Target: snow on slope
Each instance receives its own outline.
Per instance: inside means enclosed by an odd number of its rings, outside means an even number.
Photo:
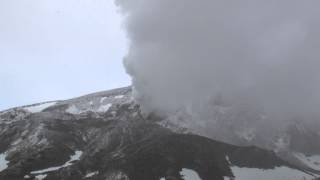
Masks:
[[[180,174],[184,180],[203,180],[199,177],[198,173],[191,169],[189,169],[183,168],[181,172],[180,173]],[[165,180],[165,178],[161,178],[160,180]]]
[[[78,160],[80,160],[80,158],[83,153],[82,151],[76,151],[74,155],[70,156],[70,160],[68,161],[64,164],[62,166],[52,167],[45,169],[36,171],[32,171],[31,174],[41,174],[49,172],[56,171],[62,168],[70,166],[74,163],[71,162]]]
[[[231,167],[233,173],[235,177],[235,179],[234,180],[257,180],[255,179],[264,180],[312,180],[316,177],[314,177],[301,171],[296,170],[286,167],[278,167],[274,169],[265,170],[261,169],[251,168],[243,168],[237,167],[233,166],[235,167]],[[225,180],[232,180],[234,179],[225,176]]]
[[[74,105],[72,105],[70,106],[66,109],[66,113],[67,112],[71,114],[80,114],[83,112]]]
[[[36,180],[43,180],[48,176],[45,174],[43,175],[39,175],[35,176]]]
[[[194,171],[190,169],[183,168],[181,172],[180,173],[183,177],[185,180],[201,180],[201,179],[197,173],[197,172]]]
[[[61,110],[67,112],[71,114],[79,114],[88,112],[92,112],[105,113],[109,109],[110,105],[120,104],[127,103],[133,101],[131,87],[122,88],[106,91],[90,94],[83,96],[67,100],[59,101],[55,101],[42,103],[26,106],[13,108],[6,110],[0,112],[0,122],[7,117],[10,113],[16,117],[17,121],[24,118],[22,115],[33,113],[38,113],[50,107],[61,112]],[[21,114],[21,119],[17,116]],[[67,108],[61,108],[65,106]],[[51,112],[53,111],[51,108]],[[13,120],[10,121],[13,122]]]
[[[48,102],[50,103],[45,103],[33,106],[26,107],[24,108],[25,110],[30,112],[32,113],[36,113],[41,112],[45,109],[56,104],[56,102]]]
[[[60,105],[62,104],[66,104],[69,106],[68,107],[65,111],[71,114],[80,114],[88,112],[106,113],[113,105],[118,105],[123,103],[127,103],[131,101],[132,101],[131,90],[130,92],[127,88],[123,90],[119,90],[112,92],[103,92],[89,95],[69,100],[61,102],[60,101]]]
[[[180,173],[183,179],[186,180],[203,180],[199,177],[198,173],[193,170],[185,168],[184,167]],[[160,180],[165,180],[165,178],[161,178]]]
[[[1,155],[0,153],[0,172],[6,169],[8,166],[9,161],[6,160],[6,153],[2,153]]]
[[[74,105],[69,106],[66,110],[66,112],[70,113],[71,114],[79,114],[90,111],[95,112],[104,113],[108,111],[112,105],[111,103],[107,103],[109,104],[101,105],[97,108],[96,109],[92,108],[80,109],[78,108]]]
[[[298,153],[294,155],[296,156],[296,157],[305,164],[313,169],[318,170],[320,170],[320,155],[308,156],[305,155],[301,153]]]
[[[305,173],[301,171],[296,170],[286,167],[280,167],[273,169],[266,170],[262,169],[250,168],[242,168],[234,166],[231,168],[235,178],[231,177],[224,177],[224,180],[258,180],[256,179],[263,180],[313,180],[315,177]],[[194,170],[184,168],[180,173],[185,180],[202,180],[197,173],[198,172],[192,171]],[[165,180],[165,178],[161,178],[160,180]]]
[[[117,99],[121,99],[124,98],[124,95],[118,95],[113,98]]]
[[[103,105],[99,107],[97,111],[100,112],[107,112],[110,108],[112,105],[113,104],[108,103],[110,104]]]
[[[93,172],[86,174],[87,175],[83,178],[90,178],[99,174],[99,171],[94,171],[96,172]]]

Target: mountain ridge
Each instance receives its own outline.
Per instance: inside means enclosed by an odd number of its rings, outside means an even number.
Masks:
[[[305,178],[309,180],[317,177],[318,171],[309,167],[297,166],[281,158],[274,152],[253,146],[243,147],[228,144],[188,132],[180,133],[162,125],[160,117],[144,116],[141,112],[140,106],[133,101],[131,86],[108,91],[104,91],[62,101],[54,101],[15,108],[0,112],[0,153],[5,157],[3,161],[5,165],[0,171],[0,179],[11,180],[31,179],[40,180],[74,180],[78,179],[113,180],[157,180],[165,178],[165,180],[188,180],[188,172],[186,177],[181,176],[183,169],[187,169],[198,174],[202,180],[214,179],[218,180],[231,179],[241,180],[243,171],[254,171],[253,175],[270,171],[274,175],[283,172],[283,168],[289,172],[283,180],[294,177],[298,180]]]

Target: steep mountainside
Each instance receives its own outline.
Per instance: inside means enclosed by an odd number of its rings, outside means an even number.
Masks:
[[[307,143],[311,138],[314,142],[319,140],[319,134],[308,131],[302,131],[292,126],[285,135],[297,139],[297,141],[290,141],[290,145],[286,147],[286,151],[279,151],[273,152],[271,146],[266,150],[253,146],[242,146],[232,145],[211,139],[215,138],[219,140],[219,136],[205,137],[188,130],[183,122],[172,125],[165,119],[153,116],[146,117],[141,114],[139,105],[132,100],[131,87],[108,91],[97,93],[69,100],[50,102],[15,108],[0,112],[0,180],[20,180],[24,179],[49,180],[77,180],[81,179],[104,180],[226,180],[247,180],[259,178],[263,180],[279,179],[292,180],[313,180],[318,176],[320,168],[320,159],[317,145],[311,146]],[[257,145],[246,140],[243,145]],[[236,144],[242,144],[238,140]]]

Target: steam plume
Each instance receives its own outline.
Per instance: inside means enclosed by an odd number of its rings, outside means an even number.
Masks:
[[[320,10],[319,12],[320,1],[312,0],[270,0],[266,1],[248,0],[143,0],[116,0],[124,13],[127,32],[130,40],[130,48],[125,60],[125,64],[127,71],[132,77],[137,100],[149,111],[164,113],[174,112],[183,109],[200,113],[204,111],[201,117],[211,118],[204,109],[216,101],[218,97],[234,105],[260,109],[271,119],[280,120],[298,116],[308,119],[319,116],[320,98]]]

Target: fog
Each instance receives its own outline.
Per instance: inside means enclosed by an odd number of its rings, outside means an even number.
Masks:
[[[130,48],[124,62],[127,71],[132,77],[136,100],[148,111],[164,114],[180,111],[182,109],[191,114],[196,112],[200,114],[203,119],[211,120],[210,109],[205,112],[204,107],[208,107],[218,99],[222,99],[223,102],[240,108],[244,107],[262,112],[271,120],[279,122],[298,117],[300,121],[314,119],[319,116],[320,94],[320,38],[319,34],[320,30],[319,12],[320,1],[310,0],[270,0],[266,1],[248,0],[237,1],[233,0],[226,1],[218,0],[138,0],[133,2],[129,0],[116,0],[125,18],[125,25],[130,43]],[[202,118],[192,118],[197,121]]]

